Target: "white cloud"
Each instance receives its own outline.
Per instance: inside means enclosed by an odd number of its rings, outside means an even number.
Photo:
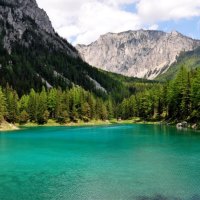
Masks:
[[[102,34],[109,32],[118,32],[123,31],[129,29],[136,29],[140,27],[141,26],[140,21],[137,15],[126,12],[99,2],[95,2],[93,3],[89,3],[84,5],[80,10],[80,16],[77,21],[76,26],[79,27],[79,32],[77,36],[76,43],[87,43],[92,41],[96,39]]]
[[[183,19],[184,18],[188,18],[196,16],[200,16],[200,0],[150,0],[152,1],[146,0],[140,0],[137,5],[138,13],[138,14],[143,21],[152,23],[160,21],[175,20]]]
[[[123,31],[131,29],[136,29],[141,28],[140,20],[136,14],[124,11],[119,6],[128,4],[136,2],[134,0],[83,0],[39,0],[38,3],[40,7],[44,8],[47,12],[57,32],[62,36],[73,42],[74,44],[78,43],[82,43],[87,44],[97,39],[99,36],[108,32],[116,32]]]
[[[158,24],[154,24],[152,25],[147,29],[152,30],[158,30],[159,27]]]
[[[159,21],[175,20],[197,16],[200,16],[200,0],[38,0],[38,5],[46,10],[57,32],[62,36],[73,42],[73,44],[80,43],[87,44],[97,39],[99,36],[108,32],[118,32],[143,28],[148,27],[155,30],[159,28],[157,24]],[[122,9],[130,5],[135,5],[137,9],[135,13],[128,11]]]

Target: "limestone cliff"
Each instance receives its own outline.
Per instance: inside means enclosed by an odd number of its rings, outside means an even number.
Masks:
[[[199,46],[200,46],[200,41],[194,40],[179,33],[175,32],[167,33],[160,31],[138,30],[140,31],[129,31],[116,34],[112,33],[109,33],[102,36],[96,41],[88,45],[77,45],[76,47],[80,54],[83,59],[90,64],[96,67],[109,71],[121,74],[128,76],[132,76],[142,78],[153,79],[159,75],[165,72],[176,59],[179,54],[183,51],[187,51],[192,50]]]

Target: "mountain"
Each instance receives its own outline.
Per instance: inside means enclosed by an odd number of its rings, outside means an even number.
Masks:
[[[3,36],[3,45],[6,50],[11,54],[13,46],[17,43],[26,47],[30,47],[33,43],[35,39],[33,33],[42,39],[43,44],[47,47],[51,45],[54,48],[65,51],[72,56],[77,57],[78,55],[75,49],[66,41],[58,36],[55,32],[47,15],[44,10],[40,9],[37,4],[35,0],[0,0],[0,19],[1,25],[0,29]]]
[[[176,61],[177,56],[179,56],[181,52],[193,50],[199,46],[200,46],[200,41],[192,39],[181,34],[177,32],[166,33],[161,31],[145,30],[139,30],[137,31],[130,31],[114,34],[116,33],[110,33],[103,35],[96,41],[88,45],[77,45],[76,47],[80,54],[83,59],[91,65],[99,68],[105,70],[129,76],[137,77],[142,78],[153,79],[167,71],[170,65]]]
[[[178,57],[176,60],[176,62],[174,62],[166,72],[156,77],[156,80],[161,81],[167,81],[171,80],[176,77],[176,76],[182,67],[183,67],[189,71],[193,71],[199,68],[200,68],[200,47],[199,47],[194,50],[186,52],[182,52]]]
[[[129,88],[123,83],[119,79],[117,75],[111,74],[90,66],[81,59],[76,49],[64,39],[59,36],[55,31],[45,11],[39,8],[35,0],[0,0],[0,85],[4,87],[8,84],[11,86],[21,95],[28,92],[33,88],[39,92],[44,85],[47,88],[55,87],[70,88],[74,85],[82,86],[85,89],[94,92],[95,94],[103,96],[112,94],[116,96],[122,93],[121,98],[129,93]]]

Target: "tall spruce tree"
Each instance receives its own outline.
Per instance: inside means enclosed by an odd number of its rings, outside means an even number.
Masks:
[[[1,87],[0,88],[0,122],[1,124],[6,114],[6,109],[7,111],[6,106],[6,99]]]

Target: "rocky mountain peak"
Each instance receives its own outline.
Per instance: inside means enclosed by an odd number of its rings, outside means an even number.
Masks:
[[[37,4],[35,0],[0,0],[0,18],[6,20],[6,17],[8,21],[14,28],[15,29],[19,27],[15,27],[24,21],[22,20],[25,20],[25,18],[29,18],[33,20],[38,26],[40,28],[44,30],[49,33],[54,33],[54,30],[48,17],[44,10],[40,9]],[[23,29],[25,28],[24,26]]]
[[[34,0],[0,0],[0,4],[10,6],[15,6],[20,7],[21,5],[25,5],[29,3],[36,4],[36,1]]]
[[[102,36],[96,41],[88,45],[77,45],[76,47],[80,54],[83,59],[90,64],[96,67],[109,71],[121,74],[128,76],[132,76],[141,78],[154,79],[160,74],[164,73],[168,69],[172,63],[176,61],[177,56],[183,51],[189,51],[194,49],[200,46],[200,41],[189,38],[176,31],[168,33],[162,31],[146,30],[141,30],[135,31],[129,31],[118,33],[109,33]]]
[[[76,51],[68,42],[61,38],[56,34],[49,18],[44,10],[39,8],[37,4],[36,0],[0,0],[0,34],[2,35],[4,48],[6,48],[9,53],[12,51],[12,47],[15,42],[19,43],[27,47],[29,47],[35,40],[34,35],[38,36],[44,44],[48,45],[51,44],[55,48],[62,50],[73,56],[78,56]]]
[[[182,35],[182,34],[175,30],[171,32],[171,35],[175,36],[179,36]]]

